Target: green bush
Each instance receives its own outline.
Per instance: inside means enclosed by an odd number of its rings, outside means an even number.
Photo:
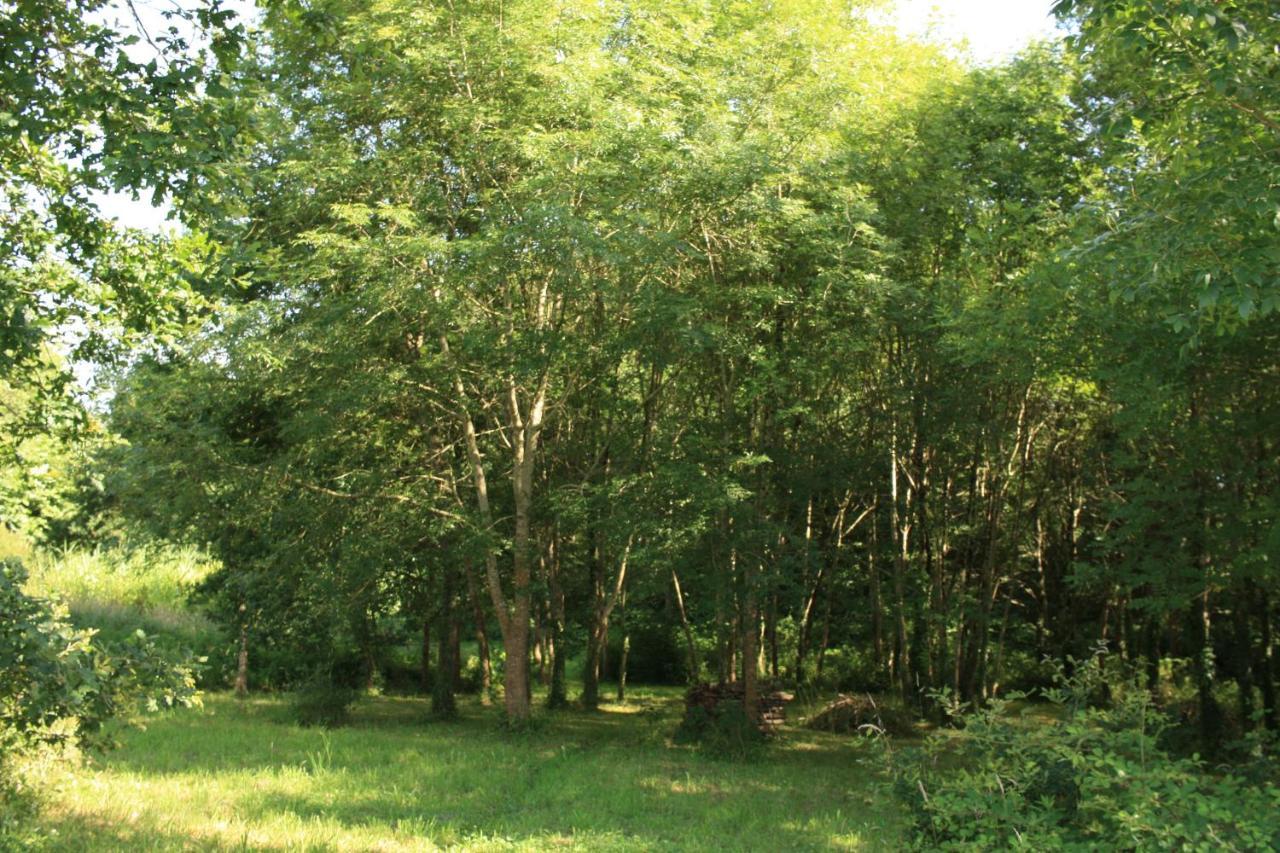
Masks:
[[[187,651],[208,662],[198,672],[201,687],[226,686],[234,666],[234,648],[225,632],[201,611],[188,604],[191,592],[217,565],[196,548],[152,545],[142,546],[35,552],[28,561],[29,575],[23,587],[28,594],[40,597],[56,596],[67,605],[69,622],[79,628],[93,630],[99,644],[129,644],[140,630],[167,655],[180,659]]]
[[[460,669],[460,681],[458,687],[458,692],[466,694],[476,694],[480,693],[483,677],[483,673],[480,656],[473,654],[467,654]]]
[[[75,735],[82,739],[99,737],[108,721],[162,708],[196,702],[195,663],[188,653],[175,655],[162,650],[142,631],[115,643],[102,642],[93,630],[73,628],[62,605],[26,595],[23,588],[27,576],[21,562],[0,559],[0,727],[25,737],[38,737],[60,720],[76,720]]]
[[[104,643],[91,631],[72,627],[62,605],[28,595],[24,590],[27,577],[23,564],[14,558],[0,560],[0,847],[22,847],[24,827],[38,799],[37,781],[48,777],[53,766],[72,759],[81,743],[101,748],[111,744],[109,724],[155,709],[197,702],[193,663],[188,656],[173,657],[140,632],[116,643]]]
[[[1091,707],[1105,678],[1101,654],[1076,664],[1071,676],[1060,666],[1052,677],[1056,686],[1041,694],[1060,712],[1057,721],[1015,716],[1008,702],[998,701],[983,709],[961,713],[954,709],[961,731],[943,731],[931,736],[921,750],[900,754],[895,789],[913,813],[916,845],[922,849],[982,850],[991,849],[1262,850],[1280,847],[1280,789],[1268,784],[1251,784],[1236,775],[1211,773],[1197,760],[1176,758],[1158,748],[1157,739],[1168,723],[1136,680],[1112,685],[1113,702],[1105,707]]]
[[[742,759],[752,757],[765,742],[765,736],[752,721],[741,703],[733,700],[719,702],[713,713],[698,705],[688,708],[680,726],[673,735],[674,743],[698,745],[709,755],[732,759]]]
[[[346,725],[350,720],[350,709],[358,697],[358,691],[350,687],[335,683],[328,674],[317,674],[298,688],[294,694],[291,709],[294,718],[299,725],[310,727],[334,728]]]

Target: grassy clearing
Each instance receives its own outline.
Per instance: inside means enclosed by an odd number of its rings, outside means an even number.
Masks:
[[[286,698],[255,698],[241,703],[222,693],[209,697],[203,709],[171,713],[126,736],[123,747],[71,775],[56,788],[42,822],[46,850],[290,849],[339,850],[507,849],[658,850],[896,849],[901,830],[880,754],[865,741],[794,729],[758,761],[727,763],[668,743],[679,712],[678,690],[651,690],[594,714],[571,712],[541,717],[528,733],[502,733],[496,712],[467,702],[457,722],[431,721],[424,700],[382,697],[365,699],[356,707],[354,726],[330,732],[300,728],[288,722]]]

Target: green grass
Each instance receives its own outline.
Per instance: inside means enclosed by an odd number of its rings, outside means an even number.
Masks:
[[[540,716],[527,732],[502,731],[497,711],[464,701],[458,722],[432,721],[424,699],[368,697],[356,706],[353,726],[329,732],[299,728],[287,719],[287,696],[238,701],[221,693],[209,697],[204,708],[170,713],[125,736],[123,747],[70,774],[54,791],[42,818],[43,850],[182,849],[396,850],[464,849],[481,850],[766,850],[897,849],[901,829],[880,753],[866,741],[793,729],[750,764],[723,761],[668,743],[679,714],[678,690],[638,690],[626,705],[605,705],[600,713],[570,712]]]
[[[65,602],[72,621],[78,627],[95,629],[103,640],[119,642],[140,629],[150,636],[206,654],[221,642],[220,632],[208,616],[188,605],[189,592],[218,566],[203,551],[189,547],[149,545],[145,546],[53,551],[30,551],[24,560],[29,576],[25,588],[29,594]]]
[[[189,591],[218,566],[199,549],[174,546],[141,546],[58,551],[33,552],[25,561],[30,576],[26,587],[31,594],[41,596],[58,596],[73,606],[78,601],[108,602],[131,606],[143,611],[179,611],[185,608]]]

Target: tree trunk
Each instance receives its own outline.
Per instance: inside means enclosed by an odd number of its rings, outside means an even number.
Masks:
[[[778,660],[777,607],[777,597],[775,593],[770,599],[770,604],[767,612],[766,635],[769,652],[769,670],[770,678],[776,682],[778,678]]]
[[[583,692],[579,702],[584,708],[593,709],[599,706],[599,682],[607,645],[609,620],[612,612],[619,600],[624,587],[633,540],[629,538],[622,555],[612,588],[607,596],[603,594],[603,568],[601,567],[601,581],[597,588],[597,596],[588,632],[587,654],[584,670]]]
[[[1240,722],[1246,731],[1253,728],[1255,717],[1253,672],[1250,648],[1250,629],[1247,609],[1238,605],[1233,607],[1233,617],[1234,634],[1232,639],[1233,647],[1225,658],[1224,663],[1230,670],[1237,684]],[[1247,593],[1238,588],[1235,592],[1236,600],[1242,602],[1247,600]]]
[[[700,674],[699,662],[695,640],[687,614],[684,598],[678,576],[673,567],[671,574],[677,607],[686,644],[687,668],[686,680],[690,683],[695,683],[699,680]]]
[[[1264,722],[1268,730],[1274,732],[1280,731],[1280,710],[1277,706],[1277,699],[1275,687],[1276,673],[1273,652],[1273,644],[1270,605],[1265,591],[1260,587],[1255,587],[1255,602],[1260,625],[1261,641],[1255,651],[1253,660],[1254,680],[1259,686],[1261,692]]]
[[[599,707],[599,681],[601,632],[598,626],[588,632],[583,678],[583,689],[579,700],[582,707],[588,709],[595,709]],[[607,637],[607,624],[603,628]]]
[[[880,571],[877,561],[878,540],[876,519],[873,514],[870,533],[871,543],[868,552],[868,569],[870,588],[873,643],[873,650],[876,670],[878,674],[883,673],[885,666],[883,631],[883,606],[880,577]]]
[[[475,582],[472,566],[468,563],[465,568],[465,573],[477,644],[481,679],[479,695],[481,704],[487,706],[491,704],[492,679],[490,650],[482,603]]]
[[[911,664],[906,606],[906,573],[910,539],[910,528],[909,513],[900,513],[899,502],[897,446],[895,430],[891,443],[890,453],[891,471],[890,487],[891,497],[890,520],[895,542],[893,569],[893,582],[896,610],[895,633],[895,668],[899,690],[904,700],[911,700]]]
[[[1191,623],[1194,647],[1193,670],[1197,691],[1200,738],[1204,755],[1213,755],[1218,748],[1221,732],[1221,711],[1213,694],[1213,659],[1211,625],[1211,613],[1209,605],[1209,593],[1207,589],[1192,606]]]
[[[538,681],[545,684],[549,673],[547,666],[548,661],[545,651],[546,642],[544,625],[541,616],[541,606],[534,608],[531,650],[532,665],[536,670]]]
[[[756,608],[754,593],[748,588],[744,593],[741,621],[743,696],[744,709],[752,723],[759,723],[758,653],[757,644],[759,625],[759,618]],[[747,584],[752,581],[748,577]]]
[[[462,689],[461,626],[461,621],[456,613],[451,616],[449,623],[449,638],[451,670],[450,675],[455,693]]]
[[[430,618],[424,616],[422,620],[421,637],[421,659],[420,682],[421,689],[424,695],[430,693],[432,686],[430,663],[430,641],[431,637]]]
[[[451,570],[447,569],[444,574],[441,607],[440,625],[437,632],[438,658],[437,675],[432,686],[432,711],[435,715],[446,718],[456,717],[456,706],[454,676],[454,659],[455,651],[453,640],[457,632],[456,619],[453,606],[453,579]],[[424,663],[426,659],[428,631],[424,620]]]
[[[486,549],[485,559],[486,579],[502,633],[506,659],[504,671],[504,706],[509,723],[521,723],[530,716],[529,649],[529,624],[531,613],[531,552],[530,517],[535,461],[546,409],[549,374],[543,372],[528,408],[527,417],[520,404],[520,393],[514,378],[509,379],[506,390],[507,404],[506,438],[511,450],[511,479],[513,492],[514,526],[512,541],[512,586],[510,599],[505,595],[497,566],[497,554],[493,546]],[[487,532],[493,529],[494,521],[488,495],[486,471],[473,419],[466,406],[467,392],[460,370],[454,374],[454,384],[459,406],[459,418],[471,467],[480,518]],[[557,310],[557,300],[547,301],[545,289],[538,305],[539,325],[544,325]],[[441,337],[441,349],[444,356],[450,355],[447,338]]]
[[[829,594],[826,599],[823,632],[817,655],[815,676],[819,681],[823,673],[825,655],[829,647],[832,607],[831,600],[832,596]]]
[[[621,703],[625,701],[625,696],[630,640],[626,618],[626,593],[624,588],[621,599],[619,614],[622,632],[622,643],[618,669],[618,678],[616,694],[617,702]]]
[[[547,707],[554,710],[566,707],[568,703],[565,679],[565,651],[564,646],[565,624],[565,597],[560,578],[560,556],[558,534],[552,536],[548,566],[548,582],[550,598],[550,629],[552,645],[551,677],[547,697]]]
[[[530,413],[528,424],[522,419],[515,385],[509,387],[509,419],[514,456],[512,475],[514,514],[512,604],[504,635],[506,658],[504,685],[504,704],[509,721],[522,721],[529,718],[531,689],[529,677],[529,626],[531,614],[531,551],[530,520],[534,459],[537,437],[536,429],[540,425],[542,392]]]
[[[246,606],[242,603],[239,608],[241,619],[239,629],[239,648],[237,662],[237,668],[234,686],[235,695],[240,698],[246,697],[248,690],[248,648],[247,623],[245,616]]]

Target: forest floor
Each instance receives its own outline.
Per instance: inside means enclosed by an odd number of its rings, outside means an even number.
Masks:
[[[870,741],[789,727],[760,756],[747,761],[728,761],[669,743],[681,709],[678,689],[638,688],[626,704],[605,704],[597,714],[574,711],[541,715],[527,731],[512,734],[500,728],[498,711],[465,698],[458,721],[432,721],[424,698],[366,697],[355,707],[352,725],[331,731],[301,728],[290,722],[287,695],[238,701],[228,694],[207,695],[203,708],[176,711],[149,720],[146,728],[126,732],[120,748],[92,760],[56,785],[41,824],[47,850],[296,849],[311,850],[763,850],[898,849],[903,829],[881,752]]]

